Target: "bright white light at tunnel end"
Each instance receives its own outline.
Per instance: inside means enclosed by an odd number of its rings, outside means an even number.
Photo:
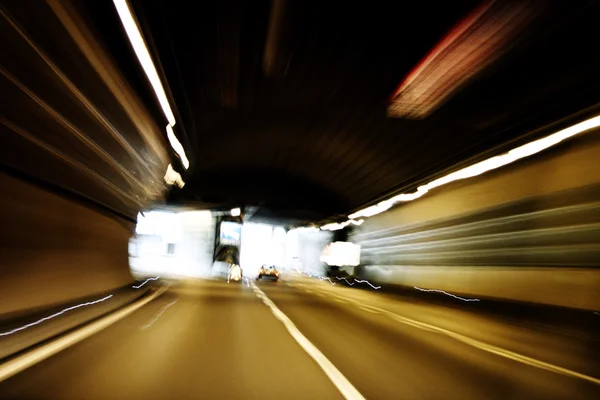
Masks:
[[[451,182],[476,176],[514,162],[520,159],[531,156],[551,147],[556,145],[565,140],[576,135],[600,126],[600,115],[599,115],[569,127],[550,135],[518,147],[500,155],[495,156],[485,160],[449,174],[419,187],[416,192],[410,193],[400,194],[391,198],[348,215],[349,220],[345,222],[324,225],[321,229],[335,230],[340,229],[348,225],[352,219],[370,217],[379,214],[389,209],[396,204],[415,200],[427,193],[432,189],[447,184]]]

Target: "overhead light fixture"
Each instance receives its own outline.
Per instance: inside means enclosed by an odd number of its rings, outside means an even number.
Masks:
[[[414,193],[400,194],[377,204],[358,211],[348,216],[349,220],[337,225],[342,225],[352,220],[357,218],[374,216],[387,210],[397,203],[412,201],[419,198],[425,194],[430,190],[452,182],[480,175],[491,170],[493,170],[540,152],[558,144],[567,139],[584,132],[600,127],[600,115],[599,115],[564,129],[548,136],[515,148],[506,153],[493,157],[451,173],[445,176],[418,187]],[[328,224],[321,228],[330,229],[332,227],[339,229],[336,224]]]
[[[187,157],[183,147],[175,135],[173,129],[171,125],[167,125],[166,130],[168,139],[174,151],[177,153],[181,160],[184,168],[189,169],[189,161]]]
[[[232,216],[236,217],[241,215],[241,209],[239,208],[233,208],[232,210],[231,208],[231,212],[230,210]]]
[[[342,229],[350,225],[351,224],[358,226],[359,226],[365,221],[363,220],[358,220],[350,219],[341,223],[332,223],[324,225],[319,229],[324,230],[328,230],[333,231]]]
[[[176,123],[175,117],[173,113],[161,81],[158,75],[157,70],[144,39],[129,5],[127,0],[112,0],[115,6],[129,40],[140,63],[147,77],[150,82],[163,111],[168,122],[166,129],[167,133],[167,137],[173,149],[179,156],[185,169],[189,169],[189,161],[186,155],[183,147],[175,135],[173,129]],[[171,172],[173,166],[169,165],[167,175],[173,176]],[[179,179],[182,183],[181,177]]]
[[[180,188],[184,188],[182,187],[186,184],[185,183],[182,179],[181,175],[173,169],[171,164],[169,164],[167,168],[167,170],[164,177],[165,182],[170,185],[176,185]]]
[[[145,42],[136,22],[132,12],[128,4],[127,0],[113,0],[113,1],[130,42],[145,73],[151,84],[166,117],[171,126],[175,126],[176,122],[168,100],[162,84]]]

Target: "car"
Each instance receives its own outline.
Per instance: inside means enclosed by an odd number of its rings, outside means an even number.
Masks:
[[[280,273],[277,267],[273,266],[269,266],[263,265],[260,269],[258,274],[257,279],[258,280],[265,278],[269,278],[271,279],[278,280],[279,278]]]

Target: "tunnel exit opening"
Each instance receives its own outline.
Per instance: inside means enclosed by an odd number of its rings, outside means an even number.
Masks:
[[[240,260],[240,264],[246,276],[253,276],[257,274],[262,265],[273,265],[279,268],[287,268],[289,265],[288,258],[289,248],[288,244],[289,240],[287,231],[282,227],[256,223],[245,223],[242,227],[242,236]]]
[[[190,211],[164,210],[153,210],[138,214],[135,232],[129,243],[129,263],[132,275],[142,277],[146,276],[179,277],[203,277],[210,274],[212,265],[213,241],[215,229],[215,219],[211,212],[206,210]]]

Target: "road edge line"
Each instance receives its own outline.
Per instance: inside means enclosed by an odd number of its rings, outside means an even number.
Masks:
[[[5,380],[81,341],[117,322],[140,308],[164,293],[168,289],[164,287],[147,296],[142,298],[132,304],[111,313],[104,317],[56,339],[35,349],[0,364],[0,382]]]
[[[600,385],[600,379],[563,367],[546,362],[481,341],[443,328],[400,315],[394,312],[370,305],[365,305],[356,300],[343,296],[334,296],[342,298],[357,305],[365,311],[386,315],[397,322],[423,330],[440,334],[447,336],[462,343],[478,349],[484,351],[534,367],[558,374],[588,381],[595,384]]]
[[[364,396],[359,392],[337,368],[328,360],[324,354],[305,337],[295,325],[268,297],[268,296],[252,282],[252,287],[257,296],[262,300],[264,304],[268,306],[275,317],[280,320],[293,338],[300,346],[319,366],[342,395],[345,399],[352,400],[365,400]]]

